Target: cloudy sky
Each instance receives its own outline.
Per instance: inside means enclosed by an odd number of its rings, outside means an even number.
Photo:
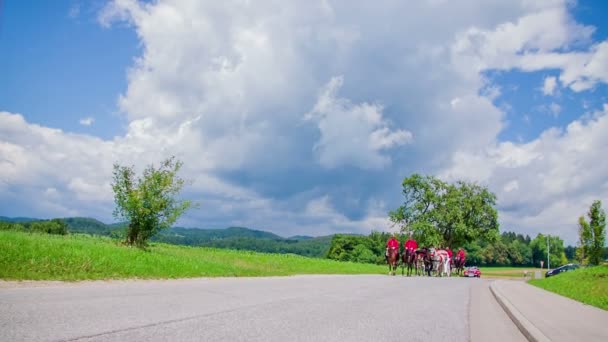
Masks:
[[[401,204],[401,180],[412,173],[432,174],[449,181],[461,179],[481,183],[497,194],[501,228],[533,235],[539,232],[555,234],[574,244],[577,220],[596,198],[608,203],[608,157],[608,4],[603,1],[526,0],[306,1],[211,1],[189,0],[147,1],[5,1],[0,5],[0,215],[38,217],[88,216],[112,223],[113,196],[110,187],[112,164],[135,165],[138,169],[174,154],[185,163],[182,176],[193,181],[183,194],[201,204],[178,223],[191,227],[222,227],[237,225],[271,231],[284,236],[391,230],[386,213]]]

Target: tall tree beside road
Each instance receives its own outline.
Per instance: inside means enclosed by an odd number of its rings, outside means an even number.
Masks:
[[[589,223],[585,220],[584,216],[579,216],[579,238],[578,247],[576,253],[577,260],[582,264],[588,264],[588,251],[592,241],[592,236],[591,229]]]
[[[589,219],[588,223],[583,216],[579,217],[579,251],[577,255],[582,262],[586,261],[592,265],[599,265],[603,259],[606,237],[606,215],[601,206],[601,201],[595,200],[591,206],[587,215]]]
[[[498,227],[497,212],[495,208],[496,196],[486,188],[476,184],[460,181],[450,185],[432,176],[422,176],[414,173],[412,176],[405,178],[402,184],[402,192],[405,198],[403,205],[388,214],[392,222],[401,226],[401,230],[407,233],[412,232],[423,245],[445,245],[453,248],[457,248],[478,238],[494,241],[498,238]]]
[[[556,236],[547,236],[539,233],[535,239],[530,242],[530,247],[532,251],[533,264],[536,266],[540,266],[540,260],[544,261],[544,267],[548,267],[547,260],[547,248],[549,246],[550,266],[554,268],[567,263],[568,261],[565,254],[563,240]]]
[[[126,243],[130,245],[145,246],[149,238],[161,230],[169,227],[187,210],[192,206],[192,202],[187,200],[179,200],[175,198],[186,182],[176,175],[183,164],[172,157],[161,162],[159,169],[150,164],[144,171],[142,177],[136,178],[133,166],[129,167],[114,164],[112,191],[114,191],[116,207],[113,215],[118,219],[128,221],[128,225],[126,229]]]

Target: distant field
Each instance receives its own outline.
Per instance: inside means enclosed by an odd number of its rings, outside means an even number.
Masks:
[[[479,267],[482,273],[482,277],[495,277],[518,278],[524,278],[524,272],[527,271],[528,273],[528,277],[533,277],[535,271],[541,271],[541,274],[545,275],[543,274],[548,270],[539,268],[529,267]]]
[[[546,290],[551,291],[584,303],[608,310],[608,265],[599,266],[576,270],[561,274],[548,278],[528,281],[531,284],[537,286]]]
[[[118,241],[107,238],[73,234],[66,236],[0,231],[0,279],[9,280],[79,280],[141,278],[145,279],[232,276],[279,276],[301,274],[387,274],[387,267],[368,264],[350,263],[304,257],[288,254],[269,254],[241,251],[160,244],[153,244],[147,251],[118,245]]]

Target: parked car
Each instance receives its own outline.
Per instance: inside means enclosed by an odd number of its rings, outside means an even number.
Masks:
[[[577,264],[567,264],[546,272],[546,277],[554,276],[555,275],[565,272],[571,271],[579,268],[580,266]]]
[[[477,266],[470,266],[472,267],[467,267],[464,271],[463,276],[466,277],[476,277],[480,278],[481,276],[481,272],[478,268]]]

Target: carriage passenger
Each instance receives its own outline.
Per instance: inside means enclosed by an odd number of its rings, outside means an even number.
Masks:
[[[453,252],[450,247],[446,247],[446,249],[445,249],[449,258],[449,266],[452,267],[454,265]]]

